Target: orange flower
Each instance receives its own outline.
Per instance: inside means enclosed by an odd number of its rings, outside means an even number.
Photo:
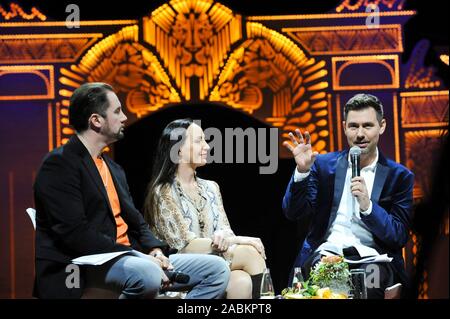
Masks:
[[[321,258],[321,262],[324,263],[338,263],[343,261],[343,257],[339,256],[324,256]]]

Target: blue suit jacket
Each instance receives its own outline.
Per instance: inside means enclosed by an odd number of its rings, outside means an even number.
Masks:
[[[348,151],[343,151],[319,155],[311,168],[310,175],[305,179],[299,182],[295,182],[292,176],[283,199],[283,211],[288,219],[301,221],[305,219],[311,222],[308,233],[297,258],[294,266],[303,266],[304,262],[316,249],[322,243],[326,240],[325,236],[328,229],[336,216],[344,187],[348,164]],[[406,285],[407,281],[402,254],[402,249],[408,240],[412,212],[414,175],[404,166],[385,158],[380,152],[371,197],[373,207],[370,215],[364,217],[361,213],[361,218],[372,233],[376,244],[382,249],[381,254],[387,253],[393,260],[393,265],[400,280]]]

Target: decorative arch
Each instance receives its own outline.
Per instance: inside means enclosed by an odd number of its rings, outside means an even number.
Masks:
[[[116,33],[104,39],[91,48],[83,57],[78,64],[71,65],[70,70],[63,68],[61,70],[62,75],[59,80],[66,88],[58,91],[62,99],[61,104],[62,114],[67,116],[70,97],[75,89],[85,82],[105,82],[111,84],[119,94],[124,95],[127,110],[139,118],[147,113],[155,111],[167,104],[182,101],[177,91],[172,85],[168,75],[161,65],[158,59],[153,53],[138,42],[138,26],[127,26]],[[71,135],[73,131],[63,116],[62,120],[63,135]]]
[[[0,66],[0,100],[42,100],[54,98],[54,70],[53,66],[38,65],[34,66],[10,65],[8,66]],[[19,88],[15,91],[11,92],[7,85],[8,82],[13,83],[15,82],[30,83],[26,90]]]
[[[320,152],[330,151],[329,106],[325,90],[328,86],[326,61],[317,61],[286,36],[259,23],[246,21],[223,5],[213,0],[172,0],[156,9],[147,17],[143,18],[141,30],[138,25],[127,26],[97,43],[80,59],[79,63],[61,69],[60,83],[66,87],[60,91],[62,108],[67,108],[72,91],[86,81],[100,81],[109,83],[122,95],[127,111],[135,116],[130,122],[170,104],[189,102],[220,102],[232,108],[240,110],[272,126],[281,128],[281,136],[286,137],[288,132],[297,128],[310,130],[314,147]],[[71,132],[66,124],[65,132]]]
[[[242,39],[241,17],[235,14],[228,8],[223,5],[212,0],[173,0],[155,10],[150,17],[143,18],[143,39],[157,51],[169,73],[174,80],[184,99],[188,101],[194,99],[204,100],[207,96],[229,53],[233,44]],[[198,95],[191,91],[191,86],[198,86]]]
[[[383,60],[375,60],[371,61],[362,62],[356,61],[348,61],[342,64],[337,72],[337,81],[341,86],[344,81],[346,73],[353,73],[355,74],[360,73],[357,67],[366,68],[370,65],[371,69],[377,70],[379,72],[372,72],[379,77],[385,75],[383,79],[382,84],[387,85],[396,85],[396,77],[394,68],[390,64]],[[359,83],[345,84],[346,87],[351,85],[360,87],[366,85],[382,85],[376,82],[380,80],[376,78],[370,78],[370,73],[365,75],[366,79],[358,79],[359,81],[363,80],[366,82]],[[371,80],[374,83],[370,83]]]
[[[302,49],[293,43],[290,39],[275,31],[265,27],[261,23],[248,22],[246,26],[248,39],[241,44],[230,56],[218,79],[218,83],[210,95],[210,101],[219,101],[250,114],[273,126],[282,128],[282,137],[286,138],[289,132],[298,128],[310,131],[314,147],[321,153],[328,144],[326,140],[330,134],[327,128],[328,124],[327,96],[324,90],[328,87],[328,83],[325,79],[328,73],[323,60],[318,62],[313,58],[309,58]],[[265,104],[272,106],[260,111],[264,99],[266,99]]]

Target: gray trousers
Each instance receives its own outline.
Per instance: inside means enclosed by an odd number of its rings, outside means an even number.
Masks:
[[[120,292],[120,299],[154,298],[159,294],[162,281],[162,271],[160,267],[151,261],[143,254],[134,252],[134,255],[123,255],[112,260],[100,266],[84,266],[83,268],[86,280],[86,287],[94,287],[108,289]],[[170,261],[176,271],[190,275],[190,281],[186,284],[175,283],[167,290],[172,291],[189,290],[185,299],[217,299],[223,297],[228,283],[230,272],[228,264],[220,257],[212,255],[196,254],[175,254],[169,256]]]

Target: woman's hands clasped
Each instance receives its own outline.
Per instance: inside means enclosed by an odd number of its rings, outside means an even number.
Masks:
[[[241,236],[235,236],[228,233],[227,231],[220,230],[215,232],[213,236],[212,245],[215,250],[219,252],[226,252],[231,246],[235,244],[244,245],[248,245],[253,246],[264,259],[266,259],[265,250],[264,246],[260,238],[255,237]]]

